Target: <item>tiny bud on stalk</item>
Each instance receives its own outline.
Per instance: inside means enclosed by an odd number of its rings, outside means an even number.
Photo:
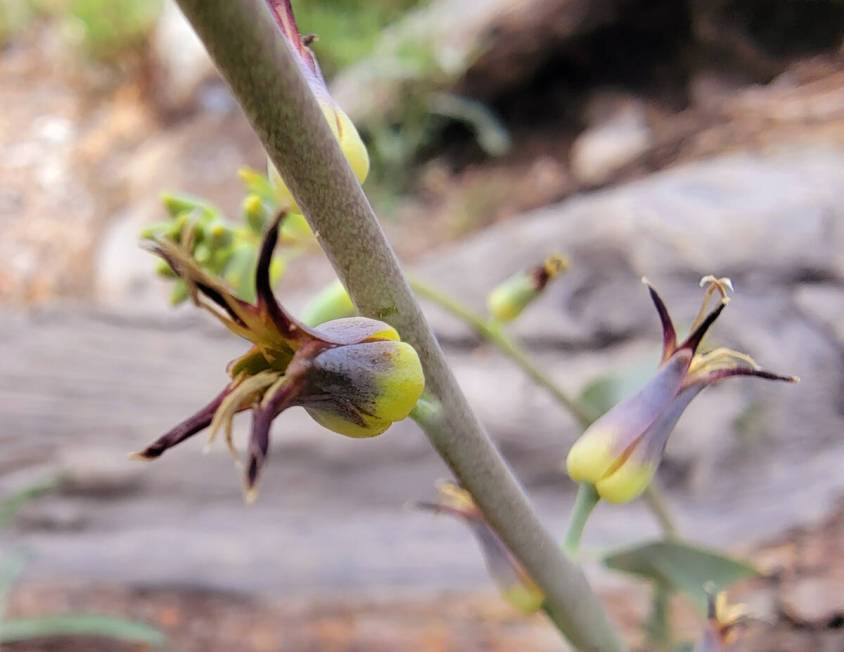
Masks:
[[[500,322],[509,322],[517,318],[543,291],[552,280],[568,268],[569,264],[566,259],[558,255],[552,255],[545,260],[543,264],[533,269],[520,272],[503,282],[490,293],[487,300],[488,311],[493,318]]]

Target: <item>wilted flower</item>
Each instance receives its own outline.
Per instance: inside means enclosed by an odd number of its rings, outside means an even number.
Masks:
[[[296,23],[290,0],[267,0],[278,25],[287,41],[293,48],[303,73],[309,83],[329,126],[350,166],[361,183],[365,180],[369,171],[369,159],[367,150],[354,124],[330,95],[315,56],[308,46],[311,39],[302,37]],[[274,165],[269,161],[267,170],[283,201],[288,203],[292,210],[298,211],[292,195]]]
[[[254,344],[248,352],[230,363],[228,370],[231,380],[221,393],[197,413],[182,422],[135,456],[142,459],[154,459],[171,447],[210,426],[212,438],[223,427],[232,450],[232,418],[238,412],[251,409],[253,418],[245,480],[248,497],[253,497],[255,483],[269,448],[269,431],[272,420],[288,407],[303,406],[322,426],[351,437],[369,437],[383,433],[392,423],[408,416],[424,389],[424,378],[418,355],[409,344],[401,342],[395,329],[383,322],[361,317],[334,320],[312,329],[290,316],[276,300],[271,289],[270,270],[281,218],[276,219],[266,233],[259,253],[255,277],[256,304],[235,297],[227,285],[205,272],[190,254],[190,242],[154,239],[151,247],[185,283],[194,302],[210,312],[232,331]]]
[[[523,613],[532,613],[540,609],[544,601],[544,595],[519,562],[488,523],[468,491],[452,483],[445,482],[438,485],[439,499],[438,503],[419,503],[418,507],[439,513],[446,513],[456,516],[470,527],[475,535],[482,550],[488,570],[499,588],[504,598]]]
[[[493,318],[501,322],[509,322],[518,317],[525,308],[540,295],[550,281],[568,268],[569,264],[566,259],[558,255],[551,255],[542,264],[531,269],[522,271],[510,277],[495,288],[489,295],[487,301],[488,311]]]
[[[707,622],[702,636],[695,647],[693,652],[725,652],[727,646],[733,641],[736,629],[747,620],[747,611],[743,605],[728,605],[726,594],[722,592],[717,594],[710,592],[708,596],[708,609]]]
[[[644,279],[661,320],[663,331],[663,350],[661,364],[656,374],[638,393],[616,405],[587,429],[570,450],[567,460],[567,470],[572,479],[593,484],[603,500],[619,503],[629,501],[639,496],[649,484],[661,460],[669,436],[686,407],[706,387],[731,376],[754,376],[766,379],[795,382],[798,378],[778,375],[762,370],[748,355],[725,348],[718,348],[702,353],[698,351],[706,333],[728,303],[727,291],[732,288],[729,279],[717,279],[708,275],[701,282],[706,288],[702,305],[686,339],[678,345],[674,326],[665,305],[654,289]],[[716,294],[720,295],[719,305],[707,315],[709,300]]]

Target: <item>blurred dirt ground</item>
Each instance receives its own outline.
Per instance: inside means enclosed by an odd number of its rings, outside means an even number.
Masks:
[[[133,618],[159,627],[169,638],[169,649],[185,652],[389,652],[402,649],[423,652],[460,652],[470,650],[494,652],[551,652],[562,648],[556,633],[541,615],[522,617],[491,592],[446,593],[431,599],[395,597],[381,600],[365,599],[358,602],[351,595],[338,595],[336,600],[263,599],[259,597],[174,587],[138,588],[41,583],[22,586],[12,595],[9,616],[30,616],[79,612],[93,612]],[[746,604],[754,620],[747,625],[733,647],[733,652],[842,652],[844,643],[844,508],[819,526],[795,531],[762,546],[752,553],[764,577],[742,584],[730,593],[732,601]],[[639,586],[603,591],[608,608],[632,641],[642,638],[637,625],[645,615],[646,594]],[[140,652],[144,646],[87,638],[65,638],[7,645],[9,652]],[[680,598],[675,601],[675,619],[681,638],[694,637],[700,624]]]

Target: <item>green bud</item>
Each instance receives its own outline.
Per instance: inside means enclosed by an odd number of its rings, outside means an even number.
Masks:
[[[268,219],[268,213],[260,196],[256,194],[249,194],[244,200],[242,206],[242,212],[245,222],[252,231],[257,234],[262,234],[265,230]]]
[[[306,305],[302,312],[302,321],[312,327],[335,319],[356,316],[357,310],[343,285],[338,279],[325,287]]]
[[[173,279],[177,278],[176,274],[175,274],[171,268],[167,263],[163,261],[159,261],[156,266],[156,274],[162,278]]]
[[[166,210],[171,217],[175,218],[184,213],[211,214],[219,214],[218,210],[210,204],[199,198],[184,194],[172,194],[166,193],[161,196],[161,200]]]
[[[506,280],[498,286],[489,294],[487,302],[489,314],[495,319],[501,322],[510,322],[519,316],[525,308],[539,296],[551,280],[567,269],[569,265],[566,259],[558,255],[552,255],[545,260],[543,264],[533,269],[520,272]]]
[[[277,203],[277,194],[273,185],[267,177],[254,169],[247,167],[243,167],[238,170],[238,175],[250,195],[256,195],[274,211],[278,208]],[[258,232],[263,233],[263,229]]]
[[[209,245],[215,252],[220,249],[230,246],[232,244],[234,237],[232,230],[220,221],[211,227],[208,234],[209,236]]]
[[[188,299],[189,293],[187,284],[181,279],[177,279],[172,287],[171,293],[169,298],[171,305],[176,306]]]

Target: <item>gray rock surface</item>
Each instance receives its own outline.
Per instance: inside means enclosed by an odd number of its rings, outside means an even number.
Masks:
[[[302,413],[291,411],[276,422],[273,447],[259,502],[248,509],[241,504],[238,475],[222,446],[202,457],[202,441],[191,441],[144,468],[123,463],[124,457],[197,408],[225,383],[224,364],[244,347],[191,309],[147,316],[71,307],[52,312],[0,315],[4,362],[0,375],[0,488],[7,489],[61,470],[77,479],[66,490],[30,506],[14,535],[36,553],[29,577],[66,576],[150,583],[182,583],[302,594],[332,591],[426,590],[473,587],[488,581],[469,534],[456,522],[402,508],[407,501],[431,498],[433,481],[448,474],[413,424],[405,423],[374,440],[353,441],[322,431]],[[556,248],[572,256],[575,268],[530,309],[516,327],[541,365],[572,393],[597,376],[656,363],[659,324],[638,277],[646,273],[664,295],[679,325],[686,325],[697,309],[699,275],[712,272],[733,277],[738,292],[716,328],[713,340],[750,353],[767,367],[804,378],[797,387],[735,379],[704,393],[687,412],[673,437],[663,473],[685,534],[711,544],[744,546],[826,513],[842,492],[844,351],[837,331],[844,271],[844,151],[804,150],[755,156],[732,156],[683,167],[619,188],[582,197],[506,223],[432,256],[417,273],[478,308],[494,283]],[[572,494],[558,466],[577,431],[571,419],[506,360],[482,345],[462,326],[431,307],[429,315],[444,341],[460,382],[555,531],[561,531]],[[656,532],[642,505],[600,508],[586,538],[602,545],[621,544]]]

